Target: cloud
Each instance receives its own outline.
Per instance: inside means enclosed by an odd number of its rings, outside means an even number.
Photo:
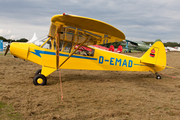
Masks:
[[[15,39],[19,37],[20,36],[12,35],[11,34],[10,39]]]
[[[169,41],[176,41],[180,42],[179,38],[180,24],[180,15],[179,17],[180,10],[179,5],[180,1],[176,0],[148,0],[144,1],[140,0],[90,0],[87,1],[83,0],[50,0],[52,1],[46,0],[10,0],[6,1],[4,0],[0,0],[1,7],[0,8],[1,14],[0,12],[1,17],[0,22],[0,29],[12,31],[14,36],[25,37],[31,38],[35,31],[39,37],[43,35],[48,33],[50,22],[50,20],[53,15],[65,13],[73,14],[92,18],[100,20],[108,23],[114,26],[124,32],[127,38],[134,38],[131,40],[141,40],[145,39],[146,40],[153,41],[158,38]]]
[[[11,31],[10,30],[6,30],[0,29],[0,36],[6,36],[11,34]]]

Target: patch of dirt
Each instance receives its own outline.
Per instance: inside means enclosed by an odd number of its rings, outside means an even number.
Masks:
[[[35,86],[32,81],[36,71],[42,67],[33,63],[16,58],[16,59],[9,55],[5,57],[1,55],[0,58],[0,101],[2,101],[12,105],[17,113],[22,114],[24,119],[46,119],[77,120],[94,119],[92,120],[117,119],[117,120],[124,119],[151,119],[155,120],[164,119],[180,119],[180,64],[179,60],[180,56],[180,52],[167,52],[167,66],[176,67],[172,69],[168,68],[161,72],[162,76],[162,80],[157,80],[154,74],[147,72],[124,72],[102,71],[93,71],[71,70],[61,70],[63,90],[63,101],[61,101],[61,95],[59,77],[59,72],[57,71],[47,77],[48,81],[46,86]],[[127,54],[139,57],[143,55],[143,53],[129,53]],[[168,77],[169,76],[175,76],[175,79]]]

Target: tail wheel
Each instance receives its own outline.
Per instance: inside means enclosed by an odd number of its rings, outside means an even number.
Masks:
[[[156,75],[156,79],[161,79],[161,76],[160,75]]]
[[[41,74],[37,74],[34,78],[33,81],[34,85],[43,85],[41,86],[46,85],[47,81],[47,80],[45,76]]]

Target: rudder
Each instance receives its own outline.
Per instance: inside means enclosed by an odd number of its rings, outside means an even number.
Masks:
[[[164,45],[161,41],[158,41],[154,43],[148,50],[141,58],[141,62],[147,64],[151,64],[155,65],[155,72],[163,70],[166,66],[166,53]]]

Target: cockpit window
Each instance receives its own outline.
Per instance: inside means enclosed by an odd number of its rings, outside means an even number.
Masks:
[[[42,37],[42,38],[32,41],[31,42],[40,47],[47,49],[55,50],[57,49],[56,44],[56,39],[54,39],[50,37]],[[60,44],[58,49],[63,52],[70,53],[78,48],[79,45],[75,45],[75,43],[73,43],[65,41],[60,40]],[[73,54],[76,54],[86,56],[94,56],[94,49],[90,48],[86,46],[82,46]]]
[[[33,41],[30,41],[33,43],[38,46],[41,46],[48,38],[48,36],[44,36],[44,37],[37,39]]]
[[[74,53],[76,54],[86,56],[94,56],[94,49],[89,48],[89,47],[82,46]],[[75,48],[76,50],[78,47],[78,45],[76,45]]]
[[[40,47],[41,46],[43,48],[55,50],[56,47],[55,40],[50,37],[47,36],[40,38],[29,42],[29,43],[33,43],[38,46]]]

